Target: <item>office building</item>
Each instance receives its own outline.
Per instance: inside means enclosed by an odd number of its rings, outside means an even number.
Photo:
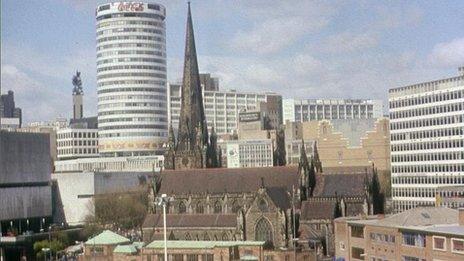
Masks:
[[[96,12],[97,56],[97,83],[98,105],[99,141],[99,151],[102,156],[135,156],[152,155],[162,150],[162,145],[167,139],[168,129],[166,97],[166,38],[165,21],[166,11],[164,6],[155,3],[129,2],[115,2],[97,6]]]
[[[215,90],[211,90],[203,89],[203,100],[204,110],[209,129],[214,126],[215,130],[218,135],[233,134],[237,132],[240,111],[251,111],[259,109],[260,103],[264,103],[268,104],[268,109],[271,120],[271,124],[273,128],[282,123],[281,109],[282,107],[282,99],[280,95],[273,93],[264,93],[242,92],[231,90],[227,91]],[[181,105],[180,100],[181,94],[180,85],[176,84],[169,84],[169,119],[175,129],[178,125]]]
[[[383,104],[381,100],[359,99],[283,99],[282,103],[283,111],[283,122],[303,122],[317,120],[348,119],[362,119],[377,118],[383,116]]]
[[[391,153],[392,197],[395,210],[399,212],[421,205],[435,205],[435,198],[438,188],[446,186],[464,185],[464,75],[396,88],[389,90],[390,121],[391,137]]]
[[[464,209],[456,210],[443,207],[418,207],[395,215],[387,216],[382,215],[372,216],[343,217],[335,220],[335,246],[336,252],[334,260],[391,260],[414,261],[437,260],[463,260],[464,256]]]
[[[219,141],[217,146],[221,148],[222,162],[222,167],[233,168],[265,167],[272,167],[274,161],[273,157],[274,149],[273,143],[271,139],[265,139],[263,140],[233,140]]]
[[[20,128],[20,119],[18,118],[2,118],[4,117],[0,118],[0,127],[3,131],[4,130],[14,131]]]
[[[0,123],[2,124],[9,125],[11,130],[13,124],[15,126],[17,121],[19,124],[19,128],[21,127],[22,123],[22,112],[21,108],[16,107],[14,97],[14,92],[10,90],[7,93],[0,96],[0,118],[14,118],[18,120],[14,120],[14,124],[11,122],[12,120],[5,122]]]
[[[98,129],[67,128],[64,128],[57,131],[57,158],[60,160],[80,158],[89,157],[99,157],[98,148]]]

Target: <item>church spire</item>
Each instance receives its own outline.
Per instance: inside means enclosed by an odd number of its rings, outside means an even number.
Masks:
[[[201,85],[200,86],[199,72],[197,58],[194,35],[192,18],[191,14],[190,3],[188,5],[188,13],[186,29],[185,55],[184,59],[183,80],[182,86],[181,109],[179,123],[178,145],[178,149],[183,150],[188,149],[187,143],[197,144],[197,136],[202,137],[200,143],[204,145],[208,143],[208,137],[204,112]],[[202,135],[197,135],[195,132],[197,126],[198,126]]]

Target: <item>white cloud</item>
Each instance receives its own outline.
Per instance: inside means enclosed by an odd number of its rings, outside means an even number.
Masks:
[[[363,51],[371,48],[377,46],[378,42],[377,35],[372,33],[365,32],[356,34],[351,32],[346,31],[344,32],[338,33],[330,36],[322,42],[324,43],[319,46],[319,51],[330,53],[349,53],[359,51]]]
[[[453,40],[449,42],[440,43],[435,45],[431,53],[428,58],[429,63],[436,66],[454,67],[463,66],[464,64],[464,38],[459,38]]]

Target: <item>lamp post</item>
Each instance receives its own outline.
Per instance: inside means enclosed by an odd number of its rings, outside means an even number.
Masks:
[[[156,200],[156,204],[163,207],[163,220],[164,240],[164,260],[166,261],[168,260],[167,255],[167,238],[166,219],[166,207],[169,202],[173,201],[173,197],[169,197],[165,194],[162,194],[161,197],[157,197]]]

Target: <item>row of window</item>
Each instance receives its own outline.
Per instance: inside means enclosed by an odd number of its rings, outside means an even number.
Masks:
[[[113,96],[108,96],[100,97],[99,96],[98,101],[116,100],[135,99],[152,99],[159,100],[157,99],[164,100],[166,99],[166,96],[156,95],[115,95]]]
[[[97,72],[102,72],[106,71],[119,70],[135,69],[142,70],[155,70],[163,72],[166,72],[166,68],[165,66],[161,66],[143,65],[119,65],[115,66],[99,67],[97,70]]]
[[[143,114],[160,115],[165,115],[166,111],[162,110],[110,110],[112,111],[99,112],[98,115],[99,116],[115,115],[126,114]]]
[[[464,98],[464,90],[458,90],[454,91],[448,91],[443,93],[423,95],[424,96],[418,97],[398,100],[396,101],[391,101],[390,100],[389,105],[391,109],[396,108],[425,104],[445,101],[457,99]]]
[[[398,130],[412,128],[426,127],[435,126],[439,126],[447,124],[455,124],[464,122],[464,116],[462,115],[455,115],[451,116],[441,117],[426,119],[413,120],[409,121],[394,122],[390,122],[391,130]]]
[[[99,134],[100,139],[101,138],[128,137],[167,137],[168,135],[167,131],[157,131],[145,132],[141,132],[135,131],[137,132],[111,133],[103,133]]]
[[[58,141],[60,139],[81,138],[96,138],[98,137],[96,132],[68,132],[64,133],[59,133],[58,132],[57,137]]]
[[[424,161],[455,160],[459,160],[463,159],[464,161],[464,151],[460,151],[462,152],[445,152],[437,153],[439,152],[432,153],[412,154],[394,155],[393,154],[391,158],[392,162],[417,162]]]
[[[401,119],[409,117],[413,117],[429,115],[452,112],[456,111],[460,111],[464,109],[462,102],[458,102],[454,104],[452,104],[440,105],[431,107],[421,108],[412,109],[408,110],[392,112],[390,114],[390,119]]]
[[[448,176],[441,175],[439,176],[408,176],[392,177],[392,184],[464,184],[464,176],[461,175],[457,176]]]
[[[412,200],[394,200],[393,203],[396,213],[399,213],[408,210],[412,208],[416,208],[418,206],[435,206],[435,202],[422,201]]]
[[[130,40],[142,40],[153,41],[158,42],[164,44],[165,42],[165,38],[163,37],[154,36],[138,35],[126,35],[120,36],[122,35],[118,36],[112,36],[104,37],[97,39],[97,43],[101,43],[111,41]]]
[[[166,86],[166,82],[162,80],[114,80],[112,81],[108,81],[100,82],[96,85],[99,87],[110,85],[142,85],[146,84],[149,85],[153,85]],[[164,88],[154,88],[150,86],[149,86],[142,88],[138,87],[126,88],[114,88],[102,90],[99,90],[98,93],[100,93],[111,92],[112,90],[119,91],[126,91],[130,92],[135,91],[147,91],[149,92],[154,91],[159,92],[166,93],[166,89]]]
[[[391,136],[391,141],[397,141],[404,140],[417,139],[430,138],[443,137],[460,135],[464,135],[464,127],[456,127],[452,128],[438,129],[431,130],[415,131],[404,133],[392,133]]]
[[[98,108],[101,109],[119,107],[152,107],[165,108],[166,104],[162,102],[121,102],[121,103],[101,104],[98,105]]]
[[[125,57],[127,58],[110,59],[106,59],[98,61],[97,64],[98,65],[109,63],[114,63],[125,62],[123,63],[130,62],[144,62],[157,63],[165,65],[166,64],[166,60],[165,59],[151,58],[130,57]]]
[[[409,173],[413,172],[418,173],[426,173],[447,172],[457,172],[464,171],[464,164],[461,164],[457,163],[455,164],[439,164],[427,165],[421,164],[423,165],[401,166],[392,166],[392,173]]]
[[[393,187],[392,192],[393,197],[406,197],[419,198],[417,197],[424,198],[434,198],[435,196],[435,188],[394,188]]]
[[[167,126],[166,125],[162,125],[150,124],[151,125],[146,124],[148,125],[120,125],[102,126],[98,129],[103,131],[106,130],[111,130],[130,129],[156,129],[167,130]]]
[[[99,75],[97,76],[97,80],[109,78],[122,77],[149,77],[162,78],[166,78],[166,74],[158,73],[110,73],[112,74]]]
[[[370,233],[370,239],[373,241],[384,243],[395,243],[395,237],[394,235],[390,235],[378,233]]]
[[[399,144],[395,144],[391,145],[391,151],[395,152],[398,151],[408,151],[413,150],[411,151],[420,150],[441,149],[455,148],[459,148],[464,147],[464,140],[460,139],[462,140],[447,140],[441,141],[425,142],[409,143]]]
[[[97,53],[97,58],[104,57],[112,56],[131,55],[154,55],[160,57],[166,57],[166,53],[161,51],[140,50],[139,50],[121,50],[117,51],[109,51],[101,52]]]
[[[98,36],[101,35],[119,33],[131,33],[136,32],[147,33],[151,33],[155,34],[164,35],[164,34],[163,30],[154,29],[146,28],[141,28],[123,27],[125,28],[121,28],[109,29],[97,31],[96,35]]]
[[[77,146],[96,146],[98,145],[98,141],[96,140],[68,140],[66,141],[58,141],[57,144],[60,147]]]
[[[163,28],[165,27],[165,23],[163,22],[149,21],[139,20],[119,20],[121,21],[101,22],[99,23],[96,28],[101,28],[109,26],[114,26],[133,25],[147,25],[159,27]]]
[[[77,155],[82,155],[97,154],[98,152],[99,151],[95,148],[82,148],[78,149],[74,148],[74,149],[57,149],[58,157],[65,155],[72,155],[70,154]]]
[[[99,21],[107,19],[123,17],[135,17],[146,18],[150,18],[162,21],[164,20],[164,16],[158,14],[148,13],[136,13],[128,12],[126,13],[119,13],[109,14],[97,16],[96,20]]]
[[[98,121],[99,123],[116,122],[167,122],[167,119],[165,118],[151,117],[142,117],[144,118],[138,117],[132,117],[128,118],[117,118],[105,119],[101,119]]]

